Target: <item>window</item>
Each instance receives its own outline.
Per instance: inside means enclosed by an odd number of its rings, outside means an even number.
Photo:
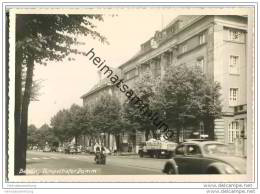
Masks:
[[[234,121],[230,123],[228,127],[228,142],[230,143],[234,143],[234,140],[241,137],[241,132],[239,127],[239,123],[238,121]]]
[[[157,77],[161,75],[161,69],[160,62],[158,61],[156,61],[154,67],[154,72],[153,70],[154,77]]]
[[[175,154],[178,155],[184,155],[184,147],[185,149],[184,145],[182,145],[178,147],[177,146]]]
[[[182,53],[188,52],[187,51],[187,45],[183,45],[182,48]]]
[[[125,76],[127,80],[132,78],[136,76],[137,74],[137,73],[136,69],[133,69],[125,73]]]
[[[241,32],[237,30],[230,29],[229,32],[229,40],[234,41],[240,41],[241,39]]]
[[[187,155],[197,155],[201,154],[200,148],[196,145],[188,145],[187,148]]]
[[[142,73],[150,71],[150,64],[148,63],[143,63],[145,64],[141,64],[140,73]]]
[[[197,64],[196,65],[201,68],[201,69],[204,73],[204,57],[199,58],[197,60]]]
[[[205,43],[205,33],[203,33],[199,35],[199,43],[200,45],[204,43]]]
[[[166,65],[167,67],[171,65],[172,63],[173,57],[173,53],[172,52],[168,52],[168,54],[167,52],[165,56],[166,60]]]
[[[229,61],[229,72],[232,74],[239,74],[239,56],[237,56],[231,55]]]
[[[230,88],[229,100],[229,104],[230,106],[234,106],[237,105],[238,99],[238,88]]]

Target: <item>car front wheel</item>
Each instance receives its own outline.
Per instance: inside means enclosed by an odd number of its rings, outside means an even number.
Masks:
[[[211,167],[213,168],[209,168],[207,171],[207,174],[220,174],[219,170],[215,168]]]
[[[167,174],[170,174],[168,175],[172,174],[176,174],[176,171],[175,170],[172,166],[168,168],[168,170]]]

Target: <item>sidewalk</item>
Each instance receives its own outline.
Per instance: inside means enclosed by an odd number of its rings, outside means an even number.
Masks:
[[[117,153],[112,153],[111,156],[115,156],[128,157],[132,157],[130,158],[135,157],[133,158],[138,157],[140,156],[136,153],[132,152],[121,152]]]

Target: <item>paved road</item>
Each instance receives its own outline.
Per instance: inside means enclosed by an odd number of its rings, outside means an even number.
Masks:
[[[107,175],[134,175],[157,174],[162,174],[161,170],[166,160],[166,159],[140,158],[137,156],[107,156],[107,161],[106,165],[97,165],[94,161],[94,155],[78,154],[73,155],[69,154],[44,152],[27,151],[27,174],[44,174],[48,175],[53,174],[85,174],[92,175],[90,174]]]

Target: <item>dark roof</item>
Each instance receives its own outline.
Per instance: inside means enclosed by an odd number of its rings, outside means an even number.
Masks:
[[[96,92],[97,92],[106,87],[112,86],[110,79],[106,77],[106,78],[101,79],[99,83],[95,84],[89,91],[80,97],[80,98],[84,98]],[[119,78],[121,75],[119,69],[111,67],[110,68],[112,71],[113,69],[113,74],[110,76],[117,75]]]
[[[181,29],[185,27],[193,21],[202,16],[200,15],[180,15],[172,20],[164,29],[159,32],[161,32],[165,30],[175,24],[176,22],[181,21],[182,21],[182,26],[179,28]],[[124,63],[117,68],[120,68],[124,66],[146,54],[155,49],[151,48],[144,51],[140,49],[133,57],[132,57]],[[159,41],[159,46],[163,45],[166,41],[167,39],[168,41],[170,37],[171,38],[176,34],[174,34],[167,37],[160,42]],[[154,38],[152,36],[150,39],[145,42],[145,43]]]

